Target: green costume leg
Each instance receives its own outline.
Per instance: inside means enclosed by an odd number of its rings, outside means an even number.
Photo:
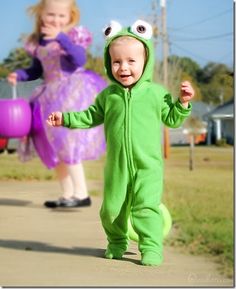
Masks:
[[[129,191],[124,202],[119,214],[113,222],[112,219],[108,217],[109,213],[109,210],[105,211],[103,205],[100,212],[103,227],[106,233],[108,242],[108,246],[106,251],[105,253],[105,257],[109,259],[121,259],[128,247],[128,224],[127,222],[130,211],[131,196]]]
[[[163,239],[163,222],[159,206],[161,200],[162,190],[163,185],[162,174],[160,171],[156,172],[150,171],[140,171],[137,176],[135,187],[135,192],[131,210],[131,221],[134,229],[139,236],[139,249],[141,253],[141,263],[144,265],[161,265],[163,258],[163,252],[162,254],[163,247],[162,243]]]
[[[107,249],[105,253],[105,257],[109,259],[121,259],[126,250],[127,250],[129,242],[128,237],[128,226],[127,222],[129,214],[129,210],[126,208],[130,207],[128,198],[126,199],[121,209],[120,213],[114,221],[114,222],[109,224],[104,217],[102,223],[107,236],[108,244]]]
[[[100,212],[100,216],[103,227],[107,237],[108,242],[108,246],[105,255],[106,258],[113,259],[121,259],[128,246],[128,225],[127,221],[130,211],[130,189],[129,185],[130,181],[129,173],[127,169],[128,166],[125,152],[122,148],[122,143],[120,143],[120,154],[114,154],[114,158],[108,158],[105,168],[104,190],[104,194],[102,206]]]

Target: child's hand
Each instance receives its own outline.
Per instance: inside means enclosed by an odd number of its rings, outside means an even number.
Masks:
[[[62,112],[53,112],[48,116],[47,123],[51,126],[61,126],[63,123],[63,119]]]
[[[17,83],[17,73],[14,72],[10,73],[7,77],[8,83],[10,83],[10,84],[15,86]]]
[[[179,99],[183,106],[187,108],[190,100],[194,97],[195,92],[189,81],[185,81],[181,83],[180,94],[180,95]]]
[[[41,33],[43,34],[43,38],[46,40],[48,40],[55,39],[57,36],[61,31],[62,30],[58,27],[53,26],[48,24],[44,24],[41,28]]]

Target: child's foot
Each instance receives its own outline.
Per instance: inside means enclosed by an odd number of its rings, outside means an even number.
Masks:
[[[163,260],[162,256],[159,254],[155,252],[151,251],[146,251],[146,252],[142,254],[141,264],[147,266],[157,266],[161,264]]]
[[[105,258],[110,259],[122,259],[122,257],[124,253],[124,251],[122,250],[112,250],[109,248],[108,247],[105,253]]]

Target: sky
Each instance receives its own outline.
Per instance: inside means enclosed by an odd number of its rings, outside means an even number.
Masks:
[[[209,62],[223,63],[232,68],[234,64],[234,49],[233,45],[234,39],[234,8],[233,4],[235,0],[166,0],[166,20],[169,48],[169,55],[177,55],[181,57],[189,57],[203,67]],[[112,20],[116,20],[123,26],[127,26],[132,25],[137,19],[141,19],[151,22],[156,13],[159,29],[161,22],[161,15],[160,0],[77,0],[81,15],[80,25],[86,26],[93,33],[93,43],[91,47],[91,53],[102,57],[104,40],[102,33],[103,28]],[[29,34],[33,29],[34,23],[25,10],[36,2],[36,0],[6,0],[1,1],[0,20],[0,64],[14,49],[22,46],[18,39],[23,34]],[[157,42],[158,48],[156,57],[162,59],[161,39]],[[152,5],[153,2],[157,3],[156,10],[153,12]]]

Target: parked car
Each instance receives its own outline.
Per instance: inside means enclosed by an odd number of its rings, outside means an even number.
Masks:
[[[7,148],[8,140],[9,139],[4,138],[0,138],[0,153],[5,152],[3,151]]]
[[[8,140],[7,151],[9,154],[17,152],[16,151],[18,146],[19,140],[20,139],[12,138]]]
[[[19,140],[20,139],[16,139],[12,138],[13,139],[0,138],[0,153],[4,153],[2,152],[7,151],[7,153],[11,154],[16,152],[18,146]]]

